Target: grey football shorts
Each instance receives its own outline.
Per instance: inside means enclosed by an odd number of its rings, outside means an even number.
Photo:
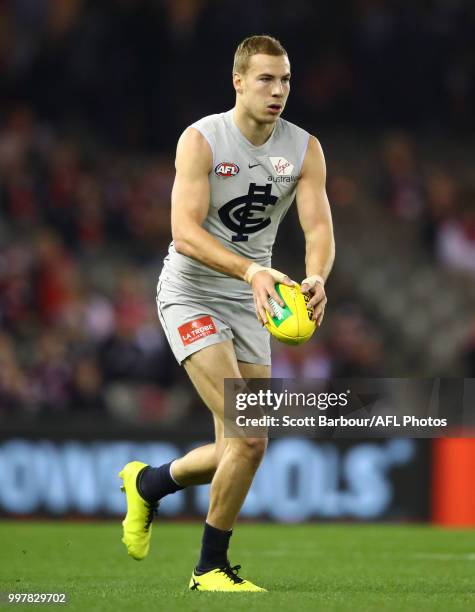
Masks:
[[[271,365],[270,344],[270,334],[257,320],[252,296],[239,299],[233,299],[224,295],[214,295],[207,293],[192,292],[169,280],[160,279],[157,286],[157,306],[159,319],[175,357],[180,364],[190,355],[208,346],[232,339],[238,361],[256,364]]]

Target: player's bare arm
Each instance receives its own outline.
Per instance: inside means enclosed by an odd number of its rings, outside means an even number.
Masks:
[[[193,258],[213,269],[235,278],[243,279],[252,286],[257,317],[263,325],[266,321],[266,310],[272,315],[272,310],[268,302],[269,295],[284,307],[284,304],[275,290],[275,282],[281,282],[291,285],[292,281],[285,275],[276,270],[265,268],[227,249],[214,237],[201,226],[208,215],[210,192],[208,176],[212,169],[212,154],[209,144],[200,132],[194,128],[188,128],[182,135],[178,142],[176,158],[176,175],[172,193],[172,232],[175,248],[179,253]]]
[[[212,169],[212,154],[209,144],[200,132],[194,128],[188,128],[179,139],[176,157],[176,175],[172,192],[172,209],[171,214],[172,232],[175,248],[179,253],[193,258],[213,269],[235,278],[243,279],[246,272],[251,262],[245,258],[229,251],[214,237],[201,226],[209,213],[210,192],[208,176]]]
[[[317,139],[311,135],[308,145],[296,194],[297,206],[300,223],[305,237],[306,254],[305,258],[306,268],[306,278],[302,283],[302,291],[311,297],[309,305],[314,310],[313,319],[321,326],[327,300],[324,287],[325,282],[329,275],[334,261],[335,251],[332,218],[325,185],[326,177],[326,168],[323,152]]]

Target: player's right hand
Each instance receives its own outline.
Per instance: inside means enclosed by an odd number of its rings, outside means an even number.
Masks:
[[[281,283],[292,287],[295,283],[288,276],[278,271],[271,268],[266,268],[254,273],[250,283],[253,290],[254,303],[257,317],[262,326],[267,322],[266,310],[271,317],[275,315],[268,300],[271,296],[280,306],[285,307],[285,304],[275,289],[275,283]]]

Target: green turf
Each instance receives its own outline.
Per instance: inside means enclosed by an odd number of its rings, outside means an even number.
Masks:
[[[475,535],[473,531],[445,530],[426,527],[371,525],[240,525],[232,538],[232,562],[243,564],[243,574],[269,590],[268,594],[220,594],[189,592],[186,587],[197,555],[202,525],[155,523],[152,549],[147,561],[137,562],[128,558],[120,541],[120,523],[66,523],[59,521],[55,523],[0,522],[0,592],[68,592],[67,610],[94,611],[169,611],[260,610],[338,610],[345,611],[416,610],[420,611],[475,610]],[[39,607],[8,605],[10,609]]]

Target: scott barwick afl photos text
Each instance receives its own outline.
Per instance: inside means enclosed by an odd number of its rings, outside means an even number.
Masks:
[[[129,554],[136,559],[144,559],[149,550],[153,518],[161,498],[187,486],[211,483],[209,511],[205,523],[200,556],[188,586],[193,590],[241,592],[266,590],[238,576],[239,566],[231,566],[227,552],[234,524],[265,451],[268,440],[261,438],[223,438],[224,378],[270,378],[270,337],[264,326],[270,297],[283,306],[283,302],[275,290],[275,283],[294,284],[284,273],[271,268],[271,255],[279,223],[295,200],[305,240],[305,277],[301,290],[311,298],[308,304],[318,325],[322,323],[326,301],[324,286],[334,260],[334,243],[331,216],[325,188],[325,161],[317,138],[281,117],[290,91],[290,63],[286,51],[277,40],[269,36],[253,36],[240,43],[235,54],[232,77],[237,101],[233,110],[203,118],[186,129],[178,143],[176,159],[176,176],[172,194],[172,241],[158,282],[157,303],[160,320],[176,359],[184,366],[195,388],[212,413],[215,430],[215,442],[195,449],[183,457],[155,468],[138,461],[129,462],[120,473],[127,498],[127,515],[123,522],[123,539]]]

